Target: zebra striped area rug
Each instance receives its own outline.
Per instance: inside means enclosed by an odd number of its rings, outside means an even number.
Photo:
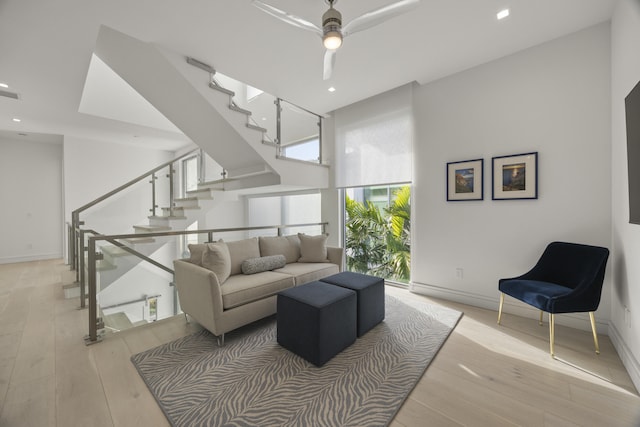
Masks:
[[[320,368],[316,367],[277,344],[275,316],[227,334],[225,346],[220,348],[211,334],[203,331],[135,355],[131,359],[172,425],[177,426],[379,426],[388,425],[431,361],[456,325],[462,313],[444,307],[411,301],[403,302],[391,296],[386,296],[386,319]]]

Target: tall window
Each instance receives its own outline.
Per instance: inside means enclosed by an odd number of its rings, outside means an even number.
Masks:
[[[410,185],[405,185],[361,187],[345,189],[345,244],[346,266],[349,271],[361,272],[383,277],[388,280],[407,284],[410,279],[410,264],[411,260],[410,251],[411,244],[410,239]]]
[[[393,281],[408,283],[410,278],[410,184],[402,185],[397,183],[410,183],[412,178],[413,116],[412,85],[408,84],[338,110],[334,113],[336,145],[335,150],[336,186],[345,190],[345,248],[347,269],[380,276]]]

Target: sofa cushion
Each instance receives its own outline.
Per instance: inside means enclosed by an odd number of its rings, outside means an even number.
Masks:
[[[269,271],[259,273],[250,275],[233,275],[229,277],[225,283],[221,286],[221,290],[224,310],[236,307],[271,296],[275,295],[282,290],[295,286],[295,281],[293,276],[286,274]]]
[[[326,243],[328,235],[324,234],[314,236],[310,236],[301,233],[297,234],[300,240],[300,249],[301,255],[298,262],[309,263],[317,262],[322,263],[327,263],[328,262]]]
[[[188,247],[190,254],[189,262],[198,266],[202,266],[202,257],[206,249],[206,244],[189,244]]]
[[[242,273],[246,275],[251,274],[255,274],[261,272],[268,271],[283,267],[286,265],[286,260],[284,255],[273,255],[269,256],[265,256],[257,258],[251,258],[243,261],[241,267]]]
[[[284,255],[287,263],[297,262],[301,255],[300,252],[300,238],[296,235],[291,235],[287,236],[263,236],[259,237],[259,247],[261,256]]]
[[[294,276],[296,286],[306,283],[319,280],[328,276],[339,273],[339,269],[338,265],[331,263],[298,263],[288,264],[282,268],[273,271],[275,272],[288,274]]]
[[[219,242],[206,244],[206,249],[202,256],[202,267],[212,271],[216,276],[220,284],[224,283],[230,275],[231,267],[231,261],[228,247],[224,241],[220,240]]]
[[[235,275],[242,274],[242,262],[247,259],[252,258],[260,258],[260,253],[258,239],[254,237],[252,238],[235,241],[226,242],[230,254],[231,264],[230,274]]]

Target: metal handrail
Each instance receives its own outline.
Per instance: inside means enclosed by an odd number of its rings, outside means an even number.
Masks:
[[[166,162],[156,167],[144,174],[138,177],[133,179],[117,188],[94,200],[73,211],[81,213],[83,211],[107,199],[142,180],[146,178],[156,172],[190,155],[192,155],[196,152],[200,151],[199,147],[179,157],[172,160]]]
[[[322,120],[328,116],[318,114],[296,104],[276,96],[271,95],[274,99],[274,103],[276,107],[276,136],[274,140],[276,151],[276,158],[285,159],[290,159],[282,155],[281,138],[282,134],[281,129],[281,116],[282,112],[281,103],[284,102],[294,107],[299,110],[311,115],[317,117],[319,148],[319,159],[318,163],[312,162],[305,162],[307,163],[323,165],[322,160]],[[191,65],[208,73],[210,83],[222,89],[226,89],[215,77],[217,71],[210,65],[191,57],[186,57],[186,62]],[[239,106],[233,98],[233,92],[229,90],[230,98],[230,105],[237,107]],[[261,127],[248,115],[248,122],[251,121],[254,125]],[[270,139],[267,134],[267,139]]]
[[[98,330],[102,325],[99,324],[97,305],[97,275],[96,262],[98,258],[96,250],[96,241],[106,241],[113,242],[118,240],[145,237],[155,237],[178,236],[198,234],[207,234],[207,242],[213,241],[213,234],[240,231],[253,231],[273,229],[278,229],[278,235],[282,235],[282,230],[288,228],[318,226],[322,226],[322,234],[326,231],[327,222],[320,222],[318,223],[310,223],[244,227],[237,227],[197,230],[168,231],[144,233],[134,233],[114,235],[101,235],[92,230],[81,230],[83,238],[85,233],[90,233],[95,235],[88,237],[88,266],[89,314],[89,333],[85,338],[85,344],[92,344],[99,341]],[[127,247],[126,250],[131,249],[131,253],[152,264],[172,274],[175,274],[173,270],[165,266],[161,266],[158,262],[147,257],[132,249]],[[81,284],[81,298],[84,303],[84,278]],[[118,246],[124,244],[117,242]],[[85,257],[81,257],[83,261]]]
[[[90,208],[112,197],[122,191],[150,176],[154,179],[152,183],[155,188],[155,173],[168,166],[172,166],[176,162],[201,151],[199,148],[188,152],[179,157],[166,162],[135,178],[107,193],[73,211],[72,210],[71,233],[69,248],[70,253],[69,258],[74,261],[71,263],[71,269],[76,271],[76,280],[79,281],[79,272],[81,253],[78,252],[79,242],[79,235],[78,231],[83,223],[80,219],[80,214]],[[153,190],[153,204],[152,209],[155,209],[155,190]],[[170,197],[174,197],[172,191]],[[174,171],[170,171],[171,176]],[[170,206],[171,213],[172,211],[172,206]],[[171,183],[173,178],[170,177]],[[173,200],[171,198],[171,205]]]
[[[102,310],[106,310],[123,306],[138,303],[147,301],[150,299],[154,298],[158,298],[162,296],[161,294],[157,294],[155,295],[151,295],[144,297],[146,298],[141,298],[111,305],[110,306],[102,307]]]

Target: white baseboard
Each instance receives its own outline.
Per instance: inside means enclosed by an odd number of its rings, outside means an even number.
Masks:
[[[614,324],[611,324],[609,330],[610,331],[609,336],[613,345],[616,350],[632,381],[635,386],[636,390],[640,390],[640,362],[636,359],[634,355],[626,344],[621,335]]]
[[[62,259],[62,253],[56,253],[54,254],[41,254],[26,256],[21,256],[0,258],[0,264],[5,264],[25,262],[54,259]]]
[[[465,304],[490,310],[497,311],[499,307],[499,293],[497,289],[495,298],[488,297],[485,295],[477,294],[450,289],[422,283],[412,282],[410,286],[410,291],[415,293]],[[507,296],[504,303],[503,309],[503,313],[511,314],[523,317],[535,319],[539,319],[539,310]],[[586,331],[591,331],[591,327],[589,317],[586,313],[569,313],[556,316],[556,324],[562,325]],[[596,312],[596,327],[599,334],[609,335],[609,325],[608,321],[599,320]]]

